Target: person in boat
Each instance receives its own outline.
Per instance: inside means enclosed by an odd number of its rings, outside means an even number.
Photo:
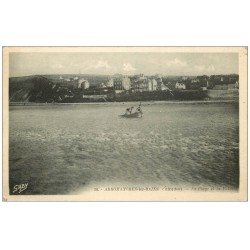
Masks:
[[[134,107],[131,107],[129,108],[126,109],[126,114],[131,114]]]
[[[130,109],[130,114],[131,114],[133,109],[134,109],[133,105]]]
[[[136,112],[138,112],[142,114],[143,113],[141,107],[141,103],[136,110]]]

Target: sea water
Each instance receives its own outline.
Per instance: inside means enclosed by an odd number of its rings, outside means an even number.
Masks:
[[[142,103],[143,117],[130,119],[120,117],[127,107],[139,105],[136,103],[113,103],[97,104],[25,106],[10,106],[9,121],[9,156],[10,194],[16,184],[28,183],[28,188],[21,194],[67,194],[86,190],[90,187],[123,183],[134,186],[157,185],[165,185],[169,187],[197,187],[224,186],[237,190],[239,183],[239,107],[237,102],[215,103],[168,103],[164,102],[154,103]]]

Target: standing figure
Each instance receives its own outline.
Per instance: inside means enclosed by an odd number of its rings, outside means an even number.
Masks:
[[[141,102],[136,110],[137,112],[141,114],[141,117],[143,113],[141,107]]]

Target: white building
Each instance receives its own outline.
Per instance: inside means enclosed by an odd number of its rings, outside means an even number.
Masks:
[[[83,78],[82,78],[78,80],[78,88],[87,89],[88,89],[90,85],[88,81]]]
[[[131,82],[129,78],[130,77],[124,77],[122,80],[122,86],[124,90],[129,90],[131,87]]]
[[[108,87],[114,87],[114,81],[112,77],[111,80],[110,78],[106,85]]]
[[[178,81],[175,85],[175,88],[178,89],[186,89],[186,85],[183,83],[179,83]]]
[[[154,79],[149,79],[148,82],[148,91],[156,91],[157,89],[158,84],[156,80]]]

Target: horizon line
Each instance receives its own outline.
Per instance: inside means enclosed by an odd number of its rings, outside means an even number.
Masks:
[[[25,75],[13,76],[9,76],[9,78],[19,77],[23,77],[40,76],[52,76],[69,75],[85,75],[102,76],[116,76],[114,75],[131,76],[141,75],[148,76],[157,76],[155,75],[163,76],[180,77],[187,77],[198,76],[202,76],[223,75],[239,75],[239,73],[228,73],[210,74],[189,74],[191,75],[183,74],[179,75],[178,73],[177,75],[171,74],[158,74],[160,73],[148,74],[141,73],[135,74],[125,74],[121,73],[107,74],[86,73],[66,73],[60,74],[57,73],[53,74],[41,74]]]

